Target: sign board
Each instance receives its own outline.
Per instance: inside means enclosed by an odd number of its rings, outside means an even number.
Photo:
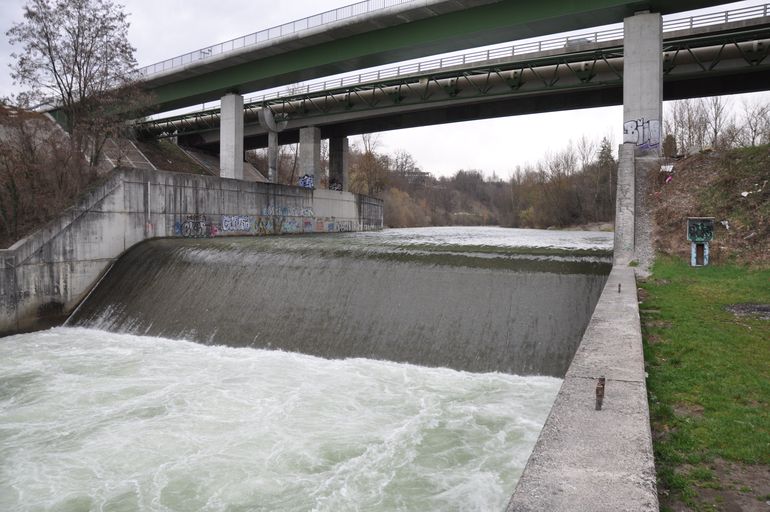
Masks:
[[[714,229],[714,217],[696,217],[687,219],[687,239],[692,242],[699,243],[709,242],[713,239]]]

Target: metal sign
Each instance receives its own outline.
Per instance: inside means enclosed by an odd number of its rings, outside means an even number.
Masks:
[[[696,218],[687,218],[687,239],[692,242],[699,243],[709,242],[713,239],[714,229],[714,217],[698,217]]]

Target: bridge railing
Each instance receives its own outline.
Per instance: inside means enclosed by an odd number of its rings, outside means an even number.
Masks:
[[[413,0],[367,0],[311,16],[210,46],[150,65],[139,69],[140,76],[147,77],[243,48],[255,45],[368,13],[408,3]],[[616,28],[607,30],[520,44],[483,52],[474,52],[458,57],[449,57],[431,60],[418,64],[416,68],[411,64],[404,66],[406,74],[432,69],[434,64],[438,64],[438,69],[480,61],[563,48],[584,43],[598,43],[623,38],[623,28]],[[695,28],[768,16],[770,12],[770,3],[721,12],[668,20],[663,23],[663,32]],[[367,72],[358,76],[367,76],[367,80],[396,77],[400,74],[392,74],[394,69],[384,70],[376,77]],[[341,85],[358,83],[349,81]],[[314,88],[306,92],[312,92],[319,89]]]
[[[414,0],[366,0],[266,29],[200,49],[147,66],[143,67],[138,70],[141,76],[146,77],[210,58],[243,48],[263,43],[268,41],[295,34],[311,29],[376,11],[408,3]]]
[[[553,50],[576,48],[583,44],[600,43],[624,39],[623,27],[618,27],[599,31],[588,32],[537,41],[523,43],[440,58],[434,58],[384,69],[377,70],[305,84],[295,84],[283,90],[246,98],[249,103],[258,103],[290,95],[304,94],[415,74],[425,72],[434,72],[449,68],[510,57]],[[667,20],[663,21],[663,32],[672,32],[764,17],[770,16],[770,4],[766,4],[720,12]]]
[[[290,85],[281,90],[259,95],[253,95],[245,97],[245,103],[252,107],[270,100],[340,88],[422,73],[433,73],[445,69],[532,53],[536,53],[550,50],[577,49],[583,44],[608,42],[623,39],[623,27],[618,27],[605,30],[581,33],[564,37],[552,38],[488,49],[472,51],[464,54],[429,59],[397,66],[303,84]],[[663,32],[672,32],[770,16],[770,4],[765,4],[720,12],[666,20],[663,23]],[[160,123],[193,116],[215,114],[219,108],[195,112],[155,120]],[[396,1],[403,3],[411,0],[377,0],[380,4],[389,6]],[[359,6],[368,2],[362,2],[349,7]]]
[[[698,28],[713,25],[746,20],[770,15],[770,4],[763,4],[765,5],[754,6],[715,13],[670,20],[664,22],[663,27],[664,32]]]

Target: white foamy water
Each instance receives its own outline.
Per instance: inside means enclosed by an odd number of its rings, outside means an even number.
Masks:
[[[560,379],[471,373],[360,359],[333,361],[284,352],[205,346],[193,343],[83,329],[61,328],[0,339],[0,511],[195,511],[407,511],[502,511],[524,466],[560,385]]]

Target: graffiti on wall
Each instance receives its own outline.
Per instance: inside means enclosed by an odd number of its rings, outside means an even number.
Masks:
[[[307,233],[328,233],[351,232],[356,230],[358,223],[352,220],[340,220],[334,217],[314,217],[312,208],[288,207],[268,207],[262,209],[263,215],[256,216],[234,215],[224,215],[220,217],[221,222],[216,224],[208,220],[205,215],[188,215],[184,220],[178,221],[174,224],[174,235],[190,238],[198,238],[211,237],[219,235],[269,235]]]
[[[255,221],[255,230],[256,234],[261,235],[266,235],[274,233],[274,224],[272,218],[268,217],[258,217]]]
[[[656,119],[648,120],[644,118],[631,120],[624,123],[624,143],[633,143],[642,149],[646,149],[657,148],[660,144],[660,121]]]
[[[350,232],[354,231],[353,221],[348,220],[342,221],[338,220],[329,223],[328,228],[328,232]]]
[[[300,222],[295,219],[291,218],[286,218],[288,219],[284,219],[281,228],[280,233],[290,234],[303,232],[302,227],[303,226]]]
[[[313,187],[314,189],[314,177],[308,174],[306,174],[300,178],[299,179],[298,183],[299,187],[312,189]]]
[[[308,207],[296,207],[292,206],[288,207],[268,206],[261,209],[261,215],[266,216],[285,216],[308,217],[315,217],[313,209]]]
[[[182,221],[175,222],[174,228],[175,234],[188,238],[197,238],[212,237],[218,235],[218,229],[216,225],[209,222],[205,215],[189,215]]]
[[[227,216],[222,216],[221,228],[223,232],[250,232],[253,223],[250,217],[246,216]]]

